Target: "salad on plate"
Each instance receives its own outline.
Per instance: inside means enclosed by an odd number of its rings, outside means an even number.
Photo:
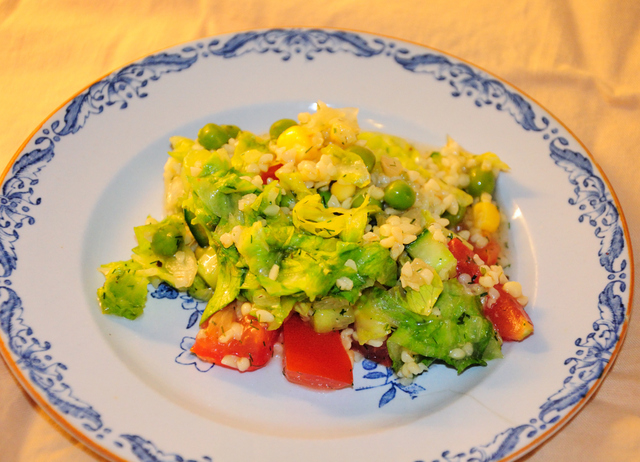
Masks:
[[[101,265],[105,281],[96,294],[103,313],[134,319],[143,314],[150,285],[165,284],[206,303],[192,352],[202,360],[246,372],[264,367],[276,353],[283,358],[284,375],[291,382],[319,389],[340,389],[353,385],[352,365],[364,357],[392,368],[401,381],[410,382],[435,363],[446,364],[461,373],[470,366],[485,366],[489,360],[500,358],[502,341],[521,341],[533,333],[533,325],[525,310],[527,299],[519,282],[508,279],[505,231],[507,222],[493,196],[498,176],[509,168],[495,153],[471,154],[451,139],[440,149],[421,148],[395,135],[360,131],[355,108],[334,108],[318,101],[317,111],[275,121],[266,134],[255,134],[233,125],[205,124],[194,139],[177,136],[170,138],[171,148],[164,170],[164,218],[149,218],[134,230],[137,242],[130,259]]]

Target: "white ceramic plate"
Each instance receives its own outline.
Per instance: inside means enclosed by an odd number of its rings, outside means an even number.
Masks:
[[[441,52],[389,38],[335,30],[288,29],[253,31],[201,40],[146,57],[111,74],[80,92],[41,126],[12,163],[3,180],[1,203],[0,347],[7,363],[33,398],[67,430],[101,455],[117,460],[214,461],[478,461],[512,459],[525,454],[560,428],[594,393],[619,350],[627,326],[633,267],[623,215],[604,177],[582,145],[559,122],[529,98],[491,74]],[[473,153],[495,151],[513,170],[501,178],[498,189],[502,207],[511,219],[512,277],[521,282],[530,298],[528,310],[537,329],[533,337],[520,344],[505,344],[505,358],[458,375],[445,367],[434,367],[411,387],[402,387],[383,368],[367,363],[357,369],[355,389],[322,394],[287,383],[276,360],[263,370],[245,375],[196,361],[187,351],[197,330],[198,303],[156,292],[143,317],[134,322],[101,315],[94,295],[104,279],[96,269],[101,263],[128,258],[135,241],[131,230],[149,215],[161,216],[162,172],[170,135],[194,136],[206,122],[229,123],[263,133],[274,120],[310,110],[317,99],[338,107],[358,106],[363,129],[377,129],[433,145],[443,145],[448,134]]]

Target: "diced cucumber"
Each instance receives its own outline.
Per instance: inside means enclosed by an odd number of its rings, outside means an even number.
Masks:
[[[327,297],[313,304],[314,313],[311,318],[311,322],[316,332],[321,333],[330,332],[336,330],[342,330],[354,322],[355,318],[353,308],[346,300],[332,297]]]
[[[443,280],[450,278],[454,274],[457,263],[456,259],[445,244],[434,239],[431,233],[426,229],[417,239],[406,247],[406,250],[412,258],[420,258],[432,267],[433,267]]]
[[[364,303],[359,305],[355,313],[355,329],[357,333],[359,343],[363,344],[371,340],[383,338],[387,336],[391,331],[391,326],[389,316],[380,307],[373,303]]]

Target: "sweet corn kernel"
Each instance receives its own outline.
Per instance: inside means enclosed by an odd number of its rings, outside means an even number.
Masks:
[[[301,126],[298,125],[290,127],[281,133],[277,140],[278,147],[283,147],[286,149],[291,149],[299,146],[304,147],[310,147],[310,138],[308,130]]]
[[[496,206],[490,202],[478,202],[473,207],[473,219],[475,227],[488,232],[494,232],[498,229],[500,222],[500,214]]]
[[[516,298],[523,296],[522,292],[522,288],[520,283],[516,281],[507,281],[503,286],[504,290],[511,295]]]
[[[285,148],[287,150],[294,149],[298,152],[296,156],[298,161],[314,158],[317,153],[317,148],[314,146],[312,133],[305,127],[296,125],[284,130],[277,140],[277,146]]]
[[[356,190],[356,186],[352,184],[341,184],[335,181],[331,186],[331,194],[335,196],[338,200],[338,201],[342,202],[348,198],[352,197]]]

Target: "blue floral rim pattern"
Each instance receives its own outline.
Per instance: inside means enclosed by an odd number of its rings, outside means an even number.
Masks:
[[[64,137],[74,135],[94,118],[108,110],[125,110],[137,100],[147,97],[153,83],[166,74],[186,71],[204,59],[241,59],[243,55],[273,53],[285,64],[294,58],[313,61],[318,54],[346,53],[363,59],[388,59],[408,72],[420,74],[449,86],[451,98],[469,98],[477,108],[492,108],[505,112],[525,131],[537,133],[548,143],[549,156],[566,174],[574,192],[567,202],[581,211],[579,221],[591,227],[599,245],[598,260],[608,275],[608,283],[602,288],[597,301],[599,316],[593,320],[592,330],[575,341],[576,355],[566,359],[567,376],[556,392],[546,400],[528,421],[503,431],[485,445],[473,447],[462,453],[442,452],[439,461],[494,461],[509,456],[541,435],[565,416],[588,395],[605,371],[624,332],[628,307],[625,300],[631,268],[625,254],[627,244],[619,211],[605,183],[590,159],[572,149],[570,141],[561,135],[555,123],[542,115],[521,95],[511,90],[500,81],[448,56],[427,50],[417,53],[409,49],[400,41],[336,30],[304,29],[274,29],[246,32],[220,38],[208,39],[147,57],[115,72],[95,83],[73,99],[34,135],[34,147],[17,158],[3,182],[0,200],[0,269],[3,279],[0,285],[0,327],[5,345],[15,359],[15,364],[54,409],[107,447],[128,448],[132,458],[141,461],[196,461],[171,453],[166,453],[142,436],[113,432],[103,421],[99,411],[76,396],[64,377],[67,366],[53,358],[54,346],[39,337],[23,320],[24,307],[20,296],[11,287],[11,277],[18,268],[19,256],[15,248],[22,226],[37,224],[30,211],[42,203],[37,193],[40,171],[55,159],[57,143]],[[423,389],[419,385],[401,386],[387,369],[370,362],[362,364],[363,378],[370,386],[360,387],[359,391],[382,389],[379,407],[391,404],[399,391],[415,398]],[[213,366],[196,361],[188,353],[193,338],[184,337],[176,361],[205,372]],[[195,324],[200,314],[198,303],[181,295],[183,309],[190,311],[187,329]],[[153,295],[158,298],[178,298],[178,293],[162,285]],[[198,461],[212,461],[210,456],[202,456]]]

